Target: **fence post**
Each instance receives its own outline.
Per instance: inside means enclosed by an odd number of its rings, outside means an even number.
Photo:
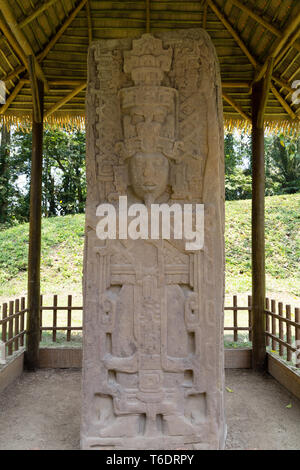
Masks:
[[[273,315],[271,320],[272,326],[272,335],[275,336],[276,336],[276,319]],[[273,298],[271,301],[271,311],[272,313],[276,313],[276,302]],[[277,346],[277,342],[272,337],[272,350],[275,351],[276,351]]]
[[[19,316],[18,314],[15,318],[15,336],[19,335]],[[20,311],[20,303],[19,299],[16,299],[15,302],[15,313],[19,313]],[[14,343],[14,347],[15,351],[18,351],[19,349],[19,339],[20,338],[16,337]]]
[[[72,315],[72,295],[68,295],[68,319],[67,324],[68,328],[67,333],[67,340],[68,342],[71,341],[71,332],[70,327],[71,329]]]
[[[290,346],[292,342],[292,340],[291,327],[292,326],[287,323],[286,326],[286,341]],[[291,307],[290,305],[286,305],[286,318],[290,320],[291,320]],[[287,361],[291,361],[292,359],[292,352],[290,348],[287,348]]]
[[[252,341],[252,298],[249,294],[248,299],[248,308],[249,306],[248,313],[248,321],[249,333],[248,337],[250,342]]]
[[[296,356],[296,367],[299,368],[300,368],[300,325],[299,325],[295,327],[295,331],[296,349],[297,347]],[[295,308],[295,322],[299,324],[300,324],[300,310],[299,308]]]
[[[55,343],[57,340],[57,329],[56,331],[57,323],[57,313],[58,297],[59,296],[55,295],[53,297],[53,326],[52,337],[52,341]]]
[[[284,334],[283,323],[280,319],[279,321],[279,339],[284,340]],[[280,302],[278,304],[278,310],[279,316],[283,317],[283,304],[284,303]],[[284,348],[282,344],[280,342],[279,345],[279,355],[282,357],[284,353]]]
[[[25,299],[23,296],[21,299],[21,310],[23,313],[21,314],[20,327],[21,332],[23,332],[25,329],[25,311],[24,313],[25,307]],[[23,333],[20,339],[20,346],[23,347],[24,345],[24,335]]]
[[[9,319],[8,332],[8,340],[10,341],[13,337],[13,319]],[[10,301],[9,304],[9,317],[11,317],[14,313],[14,301]],[[13,351],[13,344],[11,341],[8,346],[8,354],[9,356],[12,355]]]

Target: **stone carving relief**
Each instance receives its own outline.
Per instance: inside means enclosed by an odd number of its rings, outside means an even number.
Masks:
[[[88,186],[84,283],[84,331],[82,447],[88,449],[220,449],[224,444],[222,319],[223,303],[223,215],[222,130],[218,67],[214,51],[208,36],[201,29],[147,35],[135,40],[98,41],[91,46],[89,61],[89,85],[87,101],[87,174]],[[185,204],[191,202],[205,203],[205,245],[202,251],[187,252],[179,240],[98,240],[95,231],[96,220],[95,209],[101,202],[113,202],[117,208],[119,195],[127,195],[129,202],[138,202],[147,205],[160,202]]]

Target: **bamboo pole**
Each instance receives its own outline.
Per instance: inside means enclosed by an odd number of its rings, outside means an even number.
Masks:
[[[45,112],[45,119],[46,119],[52,114],[68,102],[75,96],[85,89],[87,85],[86,83],[82,83],[74,89],[74,90],[59,101],[53,106]]]
[[[39,16],[42,13],[46,10],[52,5],[58,1],[59,0],[48,0],[39,7],[35,9],[32,13],[19,23],[19,27],[22,28],[23,28],[29,23]]]
[[[22,50],[27,56],[32,55],[35,57],[35,55],[30,44],[18,24],[13,10],[9,4],[8,0],[0,0],[0,7],[7,23],[18,42]],[[46,78],[43,72],[41,67],[35,58],[36,66],[36,71],[38,76],[44,83],[46,89],[48,89],[48,86]],[[25,66],[27,66],[27,62],[25,59]]]
[[[264,206],[265,184],[264,153],[264,125],[258,125],[258,117],[261,109],[261,105],[264,91],[264,81],[262,80],[253,84],[252,93],[252,309],[253,321],[252,340],[253,344],[252,367],[256,370],[264,370],[266,366],[265,316],[265,235]]]
[[[39,79],[37,83],[38,89],[38,95],[40,102],[41,115],[42,119],[41,122],[36,122],[33,115],[32,134],[32,155],[31,174],[30,197],[29,246],[28,263],[28,302],[26,363],[28,369],[34,371],[38,367],[39,355],[40,325],[40,270],[41,248],[41,214],[42,192],[42,171],[43,149],[43,83]]]

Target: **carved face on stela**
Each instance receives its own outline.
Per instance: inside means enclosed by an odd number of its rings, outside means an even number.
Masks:
[[[169,181],[170,162],[180,159],[180,142],[176,141],[177,125],[177,111],[178,103],[177,91],[173,88],[161,86],[161,82],[166,71],[170,70],[172,58],[172,49],[163,49],[161,41],[150,35],[145,35],[139,40],[133,41],[133,50],[124,53],[124,71],[131,74],[134,83],[133,87],[123,88],[120,93],[124,142],[119,144],[120,152],[123,159],[128,162],[129,183],[136,196],[144,201],[146,205],[153,203],[165,192]]]

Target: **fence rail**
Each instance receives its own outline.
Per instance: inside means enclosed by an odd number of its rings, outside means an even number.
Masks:
[[[293,363],[296,367],[300,368],[300,308],[295,308],[293,313],[290,305],[285,305],[272,299],[267,298],[265,311],[266,317],[266,343],[268,347],[282,358]],[[83,306],[74,305],[72,294],[67,296],[67,305],[59,305],[58,296],[54,295],[50,305],[44,305],[44,297],[41,295],[40,326],[40,341],[50,340],[54,343],[64,341],[69,342],[75,340],[71,333],[75,333],[78,340],[78,333],[82,332],[82,319],[78,314],[83,311]],[[2,304],[2,315],[0,319],[1,338],[7,358],[24,346],[26,331],[25,327],[27,311],[25,297]],[[235,294],[232,299],[232,305],[224,307],[226,319],[224,333],[232,332],[232,342],[237,344],[240,340],[252,342],[252,298],[248,295],[247,306],[238,306],[238,298]],[[228,312],[232,312],[232,317],[228,320]],[[59,337],[58,332],[65,334]]]
[[[11,356],[15,352],[19,351],[20,348],[24,347],[26,330],[26,319],[27,311],[25,297],[20,297],[22,298],[7,302],[2,305],[2,315],[0,319],[1,336],[1,340],[4,345],[2,349],[4,357],[0,357],[1,364],[5,362],[7,356]]]

